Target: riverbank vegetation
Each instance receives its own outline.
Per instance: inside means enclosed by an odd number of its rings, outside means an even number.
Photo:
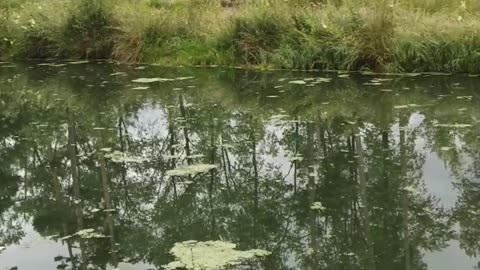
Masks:
[[[0,4],[0,57],[4,59],[108,59],[132,63],[154,63],[168,65],[217,65],[296,69],[347,70],[369,70],[387,72],[457,72],[480,73],[480,2],[472,0],[313,0],[143,0],[139,1],[129,0],[3,0]]]

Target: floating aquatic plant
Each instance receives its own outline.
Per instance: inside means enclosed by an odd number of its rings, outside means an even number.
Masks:
[[[415,187],[413,186],[407,186],[402,189],[405,191],[411,193],[416,193],[417,191]]]
[[[290,84],[294,84],[303,85],[307,84],[305,81],[301,80],[292,80],[294,81],[289,81]]]
[[[299,155],[294,156],[288,157],[288,159],[290,162],[301,161],[299,162],[303,161],[304,157],[303,159],[303,156]]]
[[[436,127],[440,127],[453,128],[468,128],[473,126],[470,124],[457,124],[459,123],[451,124],[437,124],[439,123],[433,125]]]
[[[135,87],[131,89],[134,90],[145,90],[150,88],[147,86],[144,87],[140,86],[139,87]]]
[[[321,211],[325,210],[325,207],[323,206],[321,202],[315,202],[309,207],[313,210],[317,210]]]
[[[201,270],[215,270],[224,269],[229,266],[237,265],[270,255],[271,253],[267,251],[259,249],[255,249],[244,251],[235,250],[236,246],[235,244],[229,242],[219,241],[211,241],[201,242],[192,240],[183,242],[176,243],[170,252],[176,259],[163,267],[170,270],[182,268],[182,269]]]
[[[165,82],[178,81],[192,79],[195,77],[186,77],[168,78],[161,78],[155,77],[157,78],[141,78],[133,80],[132,81],[132,82],[141,83],[146,83],[161,82]]]
[[[76,236],[84,239],[99,238],[104,238],[108,237],[100,233],[97,233],[94,229],[90,228],[88,229],[84,229],[79,231],[74,234],[65,236],[65,237],[60,238],[60,240],[66,240]]]
[[[185,176],[192,175],[192,176],[196,175],[200,173],[204,173],[216,168],[218,166],[214,164],[195,164],[193,165],[188,165],[177,168],[166,172],[168,176]]]

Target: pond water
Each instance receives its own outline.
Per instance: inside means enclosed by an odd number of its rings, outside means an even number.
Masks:
[[[480,78],[466,75],[412,74],[393,76],[366,74],[281,72],[261,72],[215,68],[168,68],[77,62],[64,64],[24,63],[20,64],[2,63],[0,69],[0,270],[101,269],[144,270],[180,264],[189,269],[218,269],[220,263],[232,257],[250,257],[228,265],[228,269],[432,269],[436,270],[478,269],[480,247]],[[191,253],[187,259],[177,256],[190,248]],[[211,268],[201,263],[217,260]]]

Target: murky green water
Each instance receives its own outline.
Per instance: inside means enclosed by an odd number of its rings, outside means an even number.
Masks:
[[[0,269],[38,270],[63,269],[159,269],[176,259],[169,252],[176,243],[191,240],[202,242],[213,240],[234,243],[239,251],[258,249],[272,253],[267,258],[246,261],[232,269],[431,269],[435,270],[472,269],[477,266],[480,243],[480,78],[466,76],[391,76],[266,72],[247,72],[238,70],[141,67],[81,63],[53,66],[3,63],[0,69]],[[192,265],[202,260],[193,254]]]

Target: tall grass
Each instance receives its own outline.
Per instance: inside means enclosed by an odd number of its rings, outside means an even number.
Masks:
[[[113,47],[113,34],[117,25],[112,11],[113,7],[113,3],[109,0],[79,0],[74,3],[71,13],[66,22],[64,35],[67,43],[71,49],[71,54],[76,57],[83,58],[109,58]]]
[[[473,0],[253,0],[229,0],[229,7],[222,7],[222,0],[37,0],[5,0],[0,3],[0,57],[35,58],[110,58],[126,62],[142,62],[187,65],[239,65],[297,69],[326,69],[392,71],[397,72],[433,71],[458,72],[480,72],[480,2]]]

